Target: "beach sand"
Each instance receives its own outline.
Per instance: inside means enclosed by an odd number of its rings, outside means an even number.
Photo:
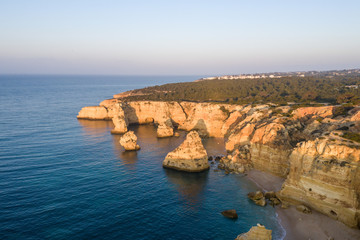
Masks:
[[[276,210],[280,223],[285,230],[286,231],[285,240],[306,240],[310,239],[315,240],[327,240],[331,239],[338,240],[360,240],[360,230],[356,229],[350,228],[340,222],[313,210],[313,214],[305,214],[297,211],[293,205],[287,209],[283,209],[277,205]],[[247,177],[254,182],[264,191],[276,191],[280,190],[284,179],[267,173],[256,170],[252,170],[248,172]]]

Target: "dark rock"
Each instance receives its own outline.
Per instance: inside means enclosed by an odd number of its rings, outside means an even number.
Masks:
[[[228,218],[233,219],[237,219],[238,217],[238,216],[235,209],[230,209],[232,210],[226,210],[221,212],[222,215]]]
[[[216,156],[215,159],[215,161],[218,161],[222,158],[220,156]]]
[[[264,197],[264,196],[263,192],[259,191],[255,192],[252,192],[248,193],[247,197],[248,195],[248,199],[249,198],[252,200],[259,200]]]
[[[269,199],[274,198],[276,198],[276,195],[274,191],[268,191],[270,192],[266,192],[264,196],[265,196],[265,198],[269,200]]]
[[[255,192],[252,192],[248,193],[248,198],[252,200],[256,204],[260,206],[265,206],[266,204],[266,202],[263,192],[259,191]]]
[[[213,159],[213,157],[211,156],[207,159],[210,161],[214,160]]]

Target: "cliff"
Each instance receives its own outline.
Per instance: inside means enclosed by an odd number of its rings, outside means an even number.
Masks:
[[[352,108],[339,106],[303,107],[289,106],[277,107],[272,104],[265,104],[256,106],[209,103],[181,102],[134,101],[126,102],[121,99],[110,99],[102,102],[96,107],[85,107],[79,113],[78,118],[105,120],[113,119],[118,120],[120,115],[127,124],[138,124],[155,123],[158,127],[158,136],[172,136],[174,128],[188,131],[195,130],[202,137],[224,137],[226,141],[226,149],[229,154],[222,159],[219,166],[227,170],[241,173],[253,168],[261,170],[287,179],[280,194],[282,199],[291,203],[301,203],[337,219],[351,226],[359,225],[359,181],[357,177],[359,160],[359,143],[356,142],[360,135],[360,107],[356,106]],[[170,158],[181,159],[180,155]]]
[[[279,194],[281,200],[296,204],[303,204],[315,209],[331,217],[339,220],[352,227],[358,227],[360,223],[360,144],[349,144],[339,138],[327,137],[322,139],[318,138],[312,141],[301,142],[292,152],[290,156],[290,161],[291,165],[290,172]]]

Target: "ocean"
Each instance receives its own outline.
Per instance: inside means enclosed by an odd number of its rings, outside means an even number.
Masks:
[[[283,231],[277,220],[275,209],[270,206],[263,207],[257,206],[247,199],[247,193],[258,189],[256,185],[242,175],[230,174],[226,175],[223,171],[214,171],[214,167],[204,173],[186,173],[162,168],[162,162],[166,155],[180,144],[185,138],[185,132],[178,138],[157,139],[154,126],[148,125],[129,127],[136,133],[141,150],[137,152],[124,152],[119,143],[119,136],[109,134],[113,126],[110,121],[77,120],[76,116],[82,107],[95,105],[117,93],[137,88],[174,82],[193,81],[200,77],[193,76],[68,76],[0,75],[0,239],[192,239],[234,239],[239,234],[247,231],[253,226],[260,223],[273,230],[273,239],[281,239]],[[223,139],[217,138],[204,139],[204,145],[210,155],[225,154]],[[236,209],[240,218],[236,221],[223,217],[220,212],[227,209]]]

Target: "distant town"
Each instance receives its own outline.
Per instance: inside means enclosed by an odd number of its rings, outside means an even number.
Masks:
[[[282,72],[262,73],[250,74],[228,75],[211,77],[201,78],[195,81],[214,80],[218,80],[241,79],[251,79],[272,78],[295,77],[303,77],[318,76],[332,78],[336,76],[360,76],[360,69],[348,69],[346,70],[341,70],[319,71],[308,71],[286,72]]]

